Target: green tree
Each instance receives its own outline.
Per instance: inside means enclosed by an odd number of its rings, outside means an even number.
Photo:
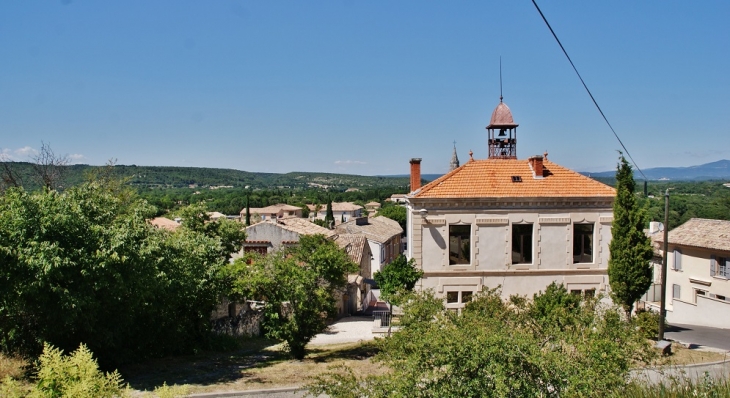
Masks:
[[[406,231],[407,211],[405,207],[400,205],[390,204],[383,207],[378,211],[378,215],[386,217],[398,222],[405,232]]]
[[[144,201],[117,190],[115,186],[89,182],[59,192],[46,190],[29,193],[21,189],[9,189],[0,199],[0,338],[0,350],[38,356],[45,341],[68,352],[84,343],[98,355],[103,364],[133,361],[148,357],[189,351],[204,344],[209,334],[209,315],[218,300],[222,287],[217,271],[225,264],[226,252],[220,238],[187,228],[181,228],[176,232],[154,229],[147,221],[156,211]]]
[[[251,223],[250,204],[250,200],[249,196],[247,196],[246,201],[246,206],[245,221],[245,225],[250,227]]]
[[[228,267],[227,274],[233,279],[233,288],[230,296],[240,299],[246,299],[264,302],[264,319],[263,326],[267,336],[279,340],[285,341],[292,356],[297,359],[303,359],[306,354],[305,346],[315,335],[325,330],[327,326],[327,319],[336,316],[336,292],[345,286],[347,273],[356,271],[357,267],[342,249],[322,235],[302,235],[297,246],[289,250],[237,261]]]
[[[418,281],[423,275],[423,271],[415,267],[415,259],[407,260],[405,256],[401,254],[389,264],[385,265],[381,271],[376,271],[373,277],[380,289],[382,299],[397,305],[401,303],[400,299],[406,293],[412,291]]]
[[[334,217],[332,207],[332,201],[330,198],[327,203],[326,212],[326,214],[324,220],[327,226],[327,227],[331,227],[334,223]]]
[[[611,296],[615,302],[623,307],[628,317],[631,316],[634,303],[648,290],[652,281],[652,269],[649,262],[653,255],[650,239],[643,232],[645,221],[645,210],[638,206],[635,190],[632,168],[625,158],[621,156],[617,169],[616,180],[616,196],[613,208],[614,217],[612,225],[612,239],[609,245],[610,255],[608,267],[609,282],[611,290]]]

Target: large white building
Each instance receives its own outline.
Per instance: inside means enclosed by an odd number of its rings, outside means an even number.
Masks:
[[[459,308],[483,287],[502,287],[502,295],[533,295],[554,281],[564,284],[570,292],[589,295],[604,291],[608,284],[607,270],[609,254],[608,245],[611,239],[612,207],[615,195],[613,188],[549,161],[546,154],[519,160],[516,155],[516,125],[508,107],[501,100],[492,116],[488,129],[489,158],[477,160],[472,157],[464,164],[425,186],[420,187],[420,159],[411,160],[411,192],[407,197],[407,254],[425,272],[419,288],[434,290],[437,295],[444,297],[449,308]]]

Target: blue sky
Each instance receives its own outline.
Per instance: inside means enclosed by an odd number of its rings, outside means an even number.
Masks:
[[[517,150],[520,159],[548,151],[550,160],[582,172],[614,169],[619,147],[530,1],[497,1],[126,1],[120,2],[65,0],[61,1],[0,1],[0,149],[8,159],[25,160],[44,142],[79,163],[102,164],[113,157],[121,164],[217,167],[270,172],[309,171],[372,174],[407,174],[410,157],[422,157],[424,173],[446,172],[455,139],[460,160],[487,157],[485,126],[499,100],[499,56],[503,61],[504,98],[519,126]],[[538,2],[606,114],[640,167],[685,166],[730,158],[730,1],[547,1]]]

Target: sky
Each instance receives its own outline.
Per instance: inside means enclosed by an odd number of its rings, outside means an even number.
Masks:
[[[531,1],[217,1],[26,1],[0,1],[0,151],[7,160],[28,161],[44,143],[76,163],[102,165],[115,158],[117,164],[211,167],[275,173],[301,171],[375,175],[408,174],[410,158],[421,157],[423,173],[446,173],[455,143],[460,161],[487,158],[487,125],[500,97],[499,61],[501,56],[504,102],[511,108],[517,128],[518,159],[549,152],[549,160],[578,171],[603,171],[615,169],[620,145],[594,106]],[[630,1],[538,0],[538,4],[567,50],[602,109],[640,168],[697,165],[730,157],[730,1]]]

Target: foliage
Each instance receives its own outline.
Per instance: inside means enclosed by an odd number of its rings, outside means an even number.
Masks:
[[[641,332],[644,337],[648,339],[657,339],[659,330],[660,315],[656,312],[644,310],[637,311],[635,316],[632,320],[637,330]]]
[[[239,222],[222,218],[212,221],[206,211],[204,206],[200,204],[186,206],[180,212],[184,227],[194,232],[203,234],[216,239],[220,241],[221,247],[221,254],[226,260],[230,259],[232,254],[239,251],[245,241],[245,230],[242,224]]]
[[[617,192],[613,210],[614,216],[612,227],[612,239],[609,245],[610,254],[608,271],[611,296],[615,302],[623,306],[626,314],[630,317],[634,303],[647,291],[652,281],[652,269],[649,263],[653,255],[650,240],[643,232],[645,221],[645,210],[639,207],[634,193],[635,187],[631,165],[621,155],[616,176],[617,182],[616,188]]]
[[[389,264],[385,265],[381,271],[376,271],[373,277],[377,284],[380,290],[382,299],[397,305],[400,305],[399,295],[412,290],[417,282],[423,275],[423,271],[415,267],[415,259],[407,260],[405,256],[401,254]]]
[[[99,370],[97,363],[89,349],[83,344],[68,356],[63,356],[63,351],[46,344],[40,357],[37,374],[37,382],[29,397],[66,398],[96,398],[129,396],[130,392],[118,372],[104,373]]]
[[[730,396],[730,380],[726,378],[719,379],[715,379],[705,372],[702,378],[698,380],[694,380],[683,376],[670,378],[669,380],[658,385],[637,380],[632,382],[622,394],[614,394],[611,396],[627,398],[721,398]]]
[[[530,314],[536,321],[541,322],[545,325],[554,325],[560,327],[564,327],[563,322],[573,319],[580,310],[581,299],[579,295],[570,294],[563,285],[552,282],[546,289],[545,293],[541,292],[533,296],[533,303],[530,309]]]
[[[35,355],[40,353],[43,341],[67,351],[85,343],[106,365],[173,353],[189,352],[204,343],[209,333],[209,316],[223,288],[217,271],[224,265],[226,250],[219,237],[188,228],[181,228],[175,233],[151,227],[146,221],[156,212],[151,206],[134,196],[98,182],[88,182],[61,192],[48,190],[29,193],[21,189],[9,189],[0,199],[0,302],[0,347],[1,351]]]
[[[405,231],[407,230],[406,226],[407,220],[407,211],[405,207],[397,204],[392,204],[387,201],[385,206],[378,210],[378,215],[386,217],[398,222],[402,229]]]
[[[268,337],[286,342],[290,353],[297,359],[302,359],[306,355],[305,346],[313,337],[327,328],[327,318],[336,316],[336,291],[346,285],[346,276],[348,272],[353,272],[358,268],[337,245],[322,235],[302,235],[297,246],[289,250],[263,256],[254,256],[238,260],[228,268],[226,274],[233,278],[233,287],[231,297],[265,302],[263,327]]]
[[[533,302],[515,296],[505,303],[499,296],[499,291],[486,289],[459,313],[446,311],[441,300],[439,309],[434,312],[435,300],[416,294],[404,308],[407,316],[414,308],[424,315],[416,316],[391,337],[381,340],[381,352],[374,358],[389,368],[390,372],[382,376],[361,378],[346,369],[335,369],[318,377],[309,387],[310,394],[325,393],[333,397],[525,397],[529,396],[556,397],[601,397],[623,389],[628,381],[630,367],[635,361],[646,360],[652,353],[651,348],[629,323],[622,321],[617,308],[600,307],[594,300],[584,303],[572,311],[560,311],[566,319],[562,323],[568,327],[557,328],[538,322],[529,314],[540,312],[532,308]]]
[[[332,200],[330,199],[327,203],[326,212],[324,220],[327,227],[331,227],[334,223],[334,218],[332,206]]]

